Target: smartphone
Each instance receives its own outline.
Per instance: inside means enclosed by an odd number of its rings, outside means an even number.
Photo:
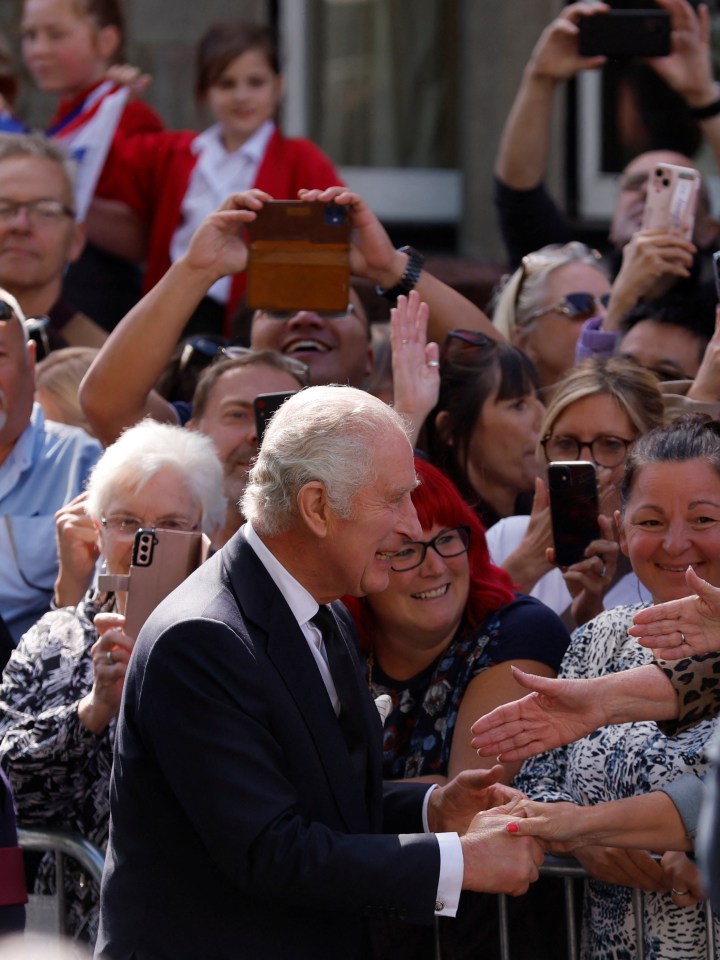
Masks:
[[[591,461],[553,461],[548,466],[548,483],[553,541],[555,550],[555,563],[560,567],[567,567],[584,559],[586,549],[590,542],[599,538],[601,534],[598,520],[599,504],[596,468]]]
[[[249,308],[277,312],[296,312],[300,310],[334,313],[345,313],[349,301],[350,281],[350,224],[345,206],[308,201],[272,201],[265,204],[247,230],[248,238],[247,301]]]
[[[297,391],[288,391],[284,392],[266,393],[256,396],[253,402],[254,411],[257,433],[257,443],[259,448],[261,444],[267,424],[278,408],[290,397],[294,395]]]
[[[692,239],[695,217],[697,197],[701,182],[701,174],[693,168],[666,163],[659,163],[649,175],[647,194],[642,223],[643,229],[658,229],[671,230],[688,240]]]
[[[582,17],[578,24],[578,36],[579,52],[582,56],[633,57],[658,57],[670,55],[671,49],[671,20],[668,11],[656,9],[614,9],[608,12]]]
[[[127,590],[127,599],[124,632],[136,638],[142,626],[158,604],[207,558],[210,545],[208,538],[198,530],[190,532],[161,529],[140,529],[135,536],[130,571],[127,576],[103,574],[98,577],[99,590]]]

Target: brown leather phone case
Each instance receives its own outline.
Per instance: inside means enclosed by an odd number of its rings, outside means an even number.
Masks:
[[[273,201],[265,204],[248,228],[247,304],[249,308],[278,312],[293,312],[304,309],[320,312],[340,313],[346,310],[349,299],[349,249],[350,227],[345,208],[332,204],[302,201]]]

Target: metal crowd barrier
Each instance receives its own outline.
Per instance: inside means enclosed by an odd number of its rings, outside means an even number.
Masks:
[[[55,866],[57,910],[62,934],[67,932],[65,896],[63,878],[65,857],[75,860],[99,885],[101,879],[105,855],[93,844],[79,834],[57,830],[36,830],[18,829],[18,843],[25,851],[52,852],[55,856]]]
[[[579,939],[576,920],[574,881],[578,879],[588,879],[589,875],[574,858],[560,858],[548,854],[539,872],[541,877],[563,878],[567,943],[567,960],[579,960]],[[644,892],[634,888],[632,895],[635,921],[636,951],[635,957],[639,960],[645,960],[645,949],[643,938]],[[498,895],[498,907],[500,931],[500,960],[511,960],[511,952],[508,925],[507,904],[508,896]],[[706,960],[716,960],[713,912],[710,903],[705,901],[705,918],[707,942],[706,951]]]

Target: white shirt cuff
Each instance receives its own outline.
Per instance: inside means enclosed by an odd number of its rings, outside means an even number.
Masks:
[[[440,867],[435,909],[435,915],[455,917],[457,912],[464,873],[464,863],[461,843],[458,833],[447,832],[435,834],[439,846],[440,858]],[[422,813],[423,825],[425,832],[429,832],[427,816],[427,809],[430,795],[437,785],[432,785],[425,795]]]

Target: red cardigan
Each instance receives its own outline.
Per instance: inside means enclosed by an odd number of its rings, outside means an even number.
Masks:
[[[149,247],[145,270],[144,293],[154,286],[170,266],[169,251],[172,237],[180,222],[181,208],[197,158],[190,148],[197,134],[189,130],[128,138],[123,145],[123,153],[127,166],[124,179],[126,193],[122,198],[150,225]],[[322,189],[343,183],[329,158],[313,143],[304,139],[286,138],[276,129],[270,140],[253,186],[263,190],[276,199],[296,199],[299,188]],[[242,272],[233,278],[227,310],[228,318],[233,315],[245,291],[246,275]]]

